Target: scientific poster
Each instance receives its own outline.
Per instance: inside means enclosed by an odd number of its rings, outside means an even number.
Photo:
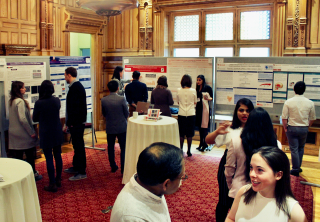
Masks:
[[[13,81],[20,81],[24,83],[26,90],[24,97],[24,99],[28,102],[31,109],[31,114],[34,107],[35,102],[39,99],[39,91],[41,83],[46,79],[46,62],[11,62],[6,64],[5,92],[6,98],[6,104],[8,104],[10,91],[11,89],[11,85]],[[8,108],[7,113],[8,115]]]
[[[5,81],[6,73],[6,59],[4,58],[0,58],[0,81]]]

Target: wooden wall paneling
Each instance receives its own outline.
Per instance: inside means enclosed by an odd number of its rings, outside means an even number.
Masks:
[[[306,34],[307,14],[307,1],[298,1],[300,2],[299,7],[299,38],[298,47],[306,48]]]
[[[29,21],[36,22],[37,22],[37,16],[39,13],[37,10],[37,1],[35,0],[28,0],[29,2],[29,8],[28,12],[29,14],[28,18],[29,16]]]
[[[309,27],[308,31],[309,35],[308,41],[309,40],[308,45],[312,47],[313,44],[319,44],[319,15],[320,17],[319,10],[319,0],[309,0],[309,14],[308,18],[309,22]]]
[[[53,46],[54,32],[53,14],[53,2],[52,0],[48,0],[47,7],[48,5],[48,9],[47,30],[48,42],[47,49],[49,50],[53,50]]]
[[[21,44],[21,41],[19,41],[19,33],[17,32],[11,32],[11,44]]]
[[[124,22],[124,33],[123,31],[124,37],[124,47],[122,48],[126,49],[130,49],[130,39],[132,39],[130,27],[130,19],[131,21],[130,14],[131,14],[130,11],[124,11],[123,13],[124,19],[123,24]]]
[[[39,48],[39,41],[37,41],[38,38],[36,33],[31,33],[30,36],[30,44],[33,45],[37,45],[38,47],[36,48]]]
[[[146,26],[146,11],[143,5],[140,5],[139,10],[139,47],[139,51],[141,50],[145,50],[145,42]]]
[[[67,4],[69,7],[73,7],[74,5],[74,0],[67,0]]]
[[[122,25],[122,15],[117,15],[119,16],[115,16],[116,23],[115,30],[115,43],[116,41],[115,48],[118,49],[122,49],[123,36]]]
[[[47,48],[46,39],[47,32],[46,17],[46,0],[41,0],[40,5],[41,3],[41,7],[40,12],[41,13],[40,20],[40,33],[41,43],[40,41],[41,50],[45,50]]]
[[[9,7],[8,2],[10,0],[0,0],[0,6],[1,4],[0,11],[0,18],[8,18],[8,11]]]
[[[132,39],[132,44],[131,48],[136,49],[138,49],[139,45],[139,10],[138,8],[136,9],[131,10],[132,14],[132,36],[131,41]]]
[[[0,39],[2,44],[10,44],[8,36],[9,35],[8,31],[1,31],[0,34]]]
[[[21,33],[21,44],[27,45],[30,41],[30,39],[28,42],[28,33]]]
[[[108,42],[108,49],[114,49],[115,47],[115,17],[111,17],[109,21],[107,23],[107,29],[108,31],[107,30]]]
[[[285,43],[286,48],[294,46],[293,45],[293,33],[294,11],[294,5],[293,0],[288,0],[287,9],[287,13],[286,30],[285,36],[286,40]]]
[[[23,20],[28,20],[28,4],[27,0],[20,0],[20,19]]]
[[[10,11],[10,18],[13,19],[18,19],[18,12],[19,8],[18,7],[18,0],[10,0],[10,6],[11,4]]]
[[[274,19],[273,23],[274,25],[274,29],[272,41],[273,43],[272,56],[282,56],[283,54],[284,49],[285,45],[284,41],[285,39],[284,32],[285,34],[285,22],[286,16],[285,12],[286,8],[285,2],[278,2],[280,3],[276,3],[274,7]]]

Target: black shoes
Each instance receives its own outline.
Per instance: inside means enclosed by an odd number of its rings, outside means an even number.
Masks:
[[[299,172],[291,170],[290,169],[290,174],[294,176],[299,177]]]
[[[187,153],[188,157],[191,157],[192,156],[191,152],[188,151]]]
[[[208,145],[203,146],[200,150],[202,152],[204,152],[208,147]]]
[[[300,168],[299,171],[299,173],[303,172],[302,168]]]
[[[61,187],[61,178],[59,179],[56,178],[56,185],[57,187]]]
[[[114,173],[118,170],[118,166],[116,166],[112,168],[111,171],[113,173]]]
[[[202,146],[200,146],[195,149],[200,150],[202,149]]]
[[[52,192],[57,192],[57,188],[56,184],[50,184],[49,186],[45,186],[44,189],[45,191]]]

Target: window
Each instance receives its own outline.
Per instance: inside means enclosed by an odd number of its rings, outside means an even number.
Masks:
[[[258,7],[240,7],[217,9],[193,12],[188,11],[184,12],[172,12],[169,17],[169,39],[169,56],[190,56],[194,57],[201,56],[212,57],[219,56],[223,57],[232,56],[245,56],[249,54],[252,56],[271,56],[272,42],[272,22],[273,10],[272,6],[260,6]]]
[[[206,48],[205,55],[205,57],[233,57],[233,47],[230,47],[226,48]]]
[[[174,41],[198,41],[199,39],[199,15],[191,15],[187,16],[177,16],[175,17],[174,26]]]
[[[240,50],[239,56],[242,57],[269,57],[270,55],[270,49],[266,47],[252,47],[248,48],[244,47],[241,47]]]
[[[199,57],[199,48],[175,48],[174,51],[174,57]]]

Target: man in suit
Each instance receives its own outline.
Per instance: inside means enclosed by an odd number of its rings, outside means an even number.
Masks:
[[[125,94],[127,101],[129,105],[129,112],[131,117],[134,111],[136,111],[137,103],[139,101],[147,102],[148,97],[148,93],[146,84],[139,81],[140,76],[140,72],[138,71],[134,71],[132,75],[133,81],[126,86],[125,90]]]
[[[301,171],[302,173],[301,165],[304,152],[304,147],[307,139],[308,129],[316,119],[314,103],[310,100],[304,97],[303,95],[305,91],[306,87],[305,83],[302,81],[298,81],[294,86],[295,96],[287,100],[283,106],[282,117],[283,126],[287,136],[291,153],[292,165],[291,175],[298,176]]]
[[[117,94],[117,92],[119,89],[119,82],[116,80],[111,80],[108,84],[109,90],[111,94],[101,99],[102,111],[103,116],[106,118],[106,130],[108,146],[108,156],[111,169],[111,172],[116,172],[118,168],[115,161],[114,152],[114,147],[116,136],[120,145],[121,153],[121,172],[123,175],[125,156],[126,135],[127,123],[127,119],[129,114],[127,105],[126,101],[124,97]]]
[[[72,181],[79,180],[87,178],[86,171],[86,156],[83,136],[84,132],[87,115],[86,93],[84,88],[80,82],[76,80],[77,74],[77,70],[72,67],[68,67],[65,71],[65,80],[69,85],[69,89],[66,100],[66,126],[69,128],[72,140],[73,148],[74,148],[73,167],[64,170],[64,172],[69,173],[76,174],[68,179]]]

